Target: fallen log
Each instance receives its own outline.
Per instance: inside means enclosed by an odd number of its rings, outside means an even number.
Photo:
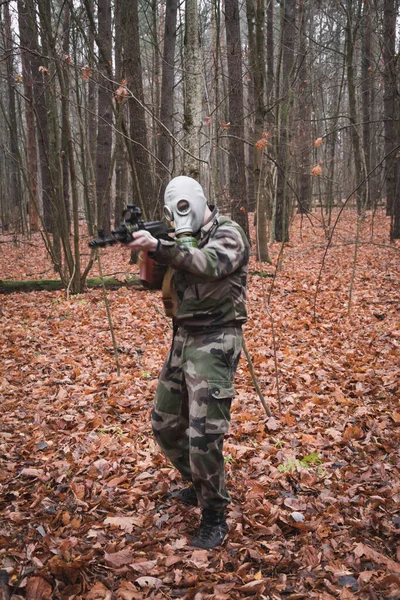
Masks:
[[[0,280],[0,294],[4,294],[21,292],[44,291],[53,291],[65,289],[64,283],[60,280],[54,279],[43,279],[41,280]],[[141,285],[140,281],[136,276],[125,280],[120,280],[112,277],[108,277],[103,280],[100,278],[88,278],[86,282],[86,288],[95,288],[102,287],[103,283],[107,289],[117,289],[121,287],[140,287]]]

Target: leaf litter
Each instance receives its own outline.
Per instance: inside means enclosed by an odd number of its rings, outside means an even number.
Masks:
[[[261,270],[273,274],[280,249],[278,243],[270,246],[274,265],[261,265],[251,257],[249,284],[249,320],[244,334],[260,387],[274,415],[268,418],[257,397],[244,356],[239,364],[231,427],[225,446],[227,478],[233,498],[227,514],[231,531],[225,544],[211,552],[194,549],[187,545],[198,524],[200,510],[164,501],[165,492],[180,485],[179,477],[160,452],[151,434],[150,413],[159,371],[170,342],[171,331],[163,316],[159,293],[122,288],[108,292],[121,364],[121,375],[117,377],[111,339],[101,290],[93,290],[67,300],[62,292],[34,292],[2,296],[0,392],[3,412],[0,424],[0,592],[7,597],[34,599],[130,600],[140,598],[236,599],[249,597],[275,599],[400,599],[400,441],[400,323],[399,246],[387,244],[388,220],[379,212],[375,217],[373,242],[371,214],[364,222],[354,284],[351,314],[347,314],[356,221],[341,222],[326,260],[316,304],[317,322],[313,320],[315,288],[326,241],[321,227],[297,220],[275,279],[269,307],[276,333],[276,349],[272,345],[271,321],[265,306],[272,280],[263,278]],[[50,266],[38,238],[33,237],[35,252],[26,253],[24,244],[7,243],[0,260],[3,276],[24,280]],[[106,274],[127,270],[126,276],[137,274],[137,266],[127,266],[128,254],[125,248],[112,248],[102,253]],[[279,372],[280,412],[278,407],[275,350]]]

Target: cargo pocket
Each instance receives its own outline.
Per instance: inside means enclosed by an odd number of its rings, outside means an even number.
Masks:
[[[234,389],[233,385],[230,381],[216,380],[211,380],[208,382],[209,388],[209,393],[206,418],[205,431],[206,434],[224,434],[228,431],[230,423],[230,412],[231,402],[234,395]]]
[[[154,410],[158,413],[165,413],[173,415],[179,415],[181,410],[181,394],[176,392],[174,393],[163,384],[164,383],[159,382],[155,398],[154,406]]]

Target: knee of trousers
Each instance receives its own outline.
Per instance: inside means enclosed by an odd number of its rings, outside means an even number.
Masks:
[[[165,413],[161,413],[154,407],[151,414],[151,423],[153,432],[155,436],[161,436],[167,434],[170,430],[175,430],[180,427],[180,420],[179,415]]]

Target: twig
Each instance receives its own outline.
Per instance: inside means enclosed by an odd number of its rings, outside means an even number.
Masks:
[[[392,154],[400,148],[400,144],[399,144],[391,150],[366,176],[348,196],[342,206],[333,225],[325,250],[322,260],[320,269],[317,280],[315,294],[314,298],[313,315],[313,319],[315,323],[317,320],[316,309],[317,299],[320,287],[322,277],[322,273],[324,268],[327,254],[332,242],[333,236],[335,232],[336,228],[344,209],[349,201],[352,197],[362,186],[370,177],[385,161]]]
[[[169,320],[168,321],[166,314],[161,311],[157,305],[154,306],[154,307],[156,311],[159,315],[163,317],[168,327],[172,330],[173,328]]]
[[[97,256],[99,272],[102,284],[103,295],[106,308],[107,315],[113,344],[114,354],[117,370],[117,374],[119,378],[120,375],[120,365],[118,355],[118,348],[115,336],[110,308],[109,302],[103,277],[101,264],[100,255],[99,251],[97,249]]]
[[[360,214],[357,219],[357,227],[355,243],[354,248],[354,254],[353,265],[349,289],[348,307],[347,308],[348,315],[350,315],[353,295],[354,286],[356,270],[358,254],[359,246],[360,229],[360,225],[362,218]]]
[[[249,353],[244,338],[243,341],[243,349],[248,362],[249,370],[252,378],[253,384],[259,397],[262,404],[268,416],[271,417],[273,416],[267,403],[266,402],[261,390],[256,376],[254,370],[251,358]]]

